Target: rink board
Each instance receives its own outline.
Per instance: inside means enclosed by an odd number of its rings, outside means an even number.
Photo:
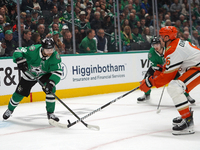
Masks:
[[[56,95],[60,98],[66,98],[92,95],[108,93],[124,91],[130,90],[138,86],[140,81],[142,80],[145,73],[150,64],[147,58],[147,51],[140,52],[118,53],[99,54],[81,55],[69,55],[61,56],[62,60],[62,64],[61,64],[63,72],[62,75],[61,80],[56,87],[57,89]],[[0,105],[7,105],[11,96],[15,90],[20,78],[21,74],[17,68],[15,63],[13,63],[12,58],[0,58]],[[28,102],[41,101],[45,100],[45,95],[38,83],[32,89],[31,94],[28,98],[24,98],[22,102]]]

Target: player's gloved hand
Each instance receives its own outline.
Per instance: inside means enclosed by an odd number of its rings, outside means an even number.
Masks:
[[[42,88],[45,93],[48,94],[52,93],[53,88],[55,85],[54,81],[52,80],[48,80],[45,86],[43,87]]]
[[[153,85],[153,80],[152,76],[148,77],[147,77],[140,82],[140,87],[139,85],[140,90],[146,92],[150,90],[150,89]]]
[[[27,62],[25,58],[20,57],[16,59],[17,67],[18,65],[19,70],[22,70],[24,72],[28,70],[28,66]]]

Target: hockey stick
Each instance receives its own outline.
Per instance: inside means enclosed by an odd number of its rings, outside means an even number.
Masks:
[[[85,125],[88,129],[95,130],[100,130],[99,126],[91,125],[88,124],[83,121],[77,116],[75,112],[74,112],[60,99],[52,92],[50,93],[62,104],[72,113],[75,117]],[[66,128],[66,125],[61,123],[59,123],[51,119],[49,119],[49,123],[54,126],[56,126]],[[37,78],[29,71],[26,72],[29,73],[42,87],[46,86]],[[70,123],[68,120],[69,124],[70,124]]]
[[[67,125],[68,128],[85,119],[99,111],[100,111],[104,108],[117,101],[131,93],[139,88],[139,86],[126,93],[121,96],[120,96],[113,100],[104,105],[99,108],[95,110],[83,117],[78,120],[73,122],[74,123],[70,123],[69,125]]]
[[[155,112],[160,113],[161,109],[159,109],[162,97],[164,92],[165,86],[166,85],[164,85],[161,95],[157,108],[157,111]]]

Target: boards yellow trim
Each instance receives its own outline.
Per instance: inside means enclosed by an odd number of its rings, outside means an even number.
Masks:
[[[76,88],[70,89],[58,90],[57,89],[56,94],[60,99],[65,98],[77,97],[93,95],[111,93],[116,92],[127,91],[131,90],[136,87],[139,86],[139,82],[134,82],[132,83],[115,84],[111,85],[96,86],[90,87]],[[32,101],[33,102],[40,101],[44,101],[45,99],[45,93],[43,92],[36,92],[32,93],[32,100],[30,96],[29,97],[25,97],[21,102],[22,103],[27,103]],[[0,100],[0,105],[6,105],[8,104],[10,99],[12,95],[3,95],[5,96],[0,96],[1,102]]]

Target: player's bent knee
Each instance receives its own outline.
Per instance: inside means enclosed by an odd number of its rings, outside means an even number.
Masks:
[[[184,93],[184,92],[186,88],[185,84],[181,81],[179,80],[172,80],[169,84],[167,88],[168,94],[173,98],[174,98],[179,95],[183,93]]]

